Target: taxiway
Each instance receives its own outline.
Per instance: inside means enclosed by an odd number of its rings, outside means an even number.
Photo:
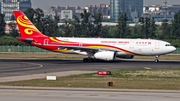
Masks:
[[[31,100],[40,101],[179,101],[180,97],[180,91],[176,90],[139,90],[135,89],[131,90],[127,89],[110,89],[90,88],[68,88],[48,87],[14,87],[4,86],[0,86],[0,100],[3,101],[33,101]]]
[[[68,60],[50,59],[0,59],[0,78],[3,77],[17,76],[26,75],[38,74],[47,73],[59,72],[70,71],[100,71],[105,70],[109,71],[116,70],[138,69],[148,69],[146,68],[155,69],[174,68],[180,68],[180,61],[160,61],[160,63],[154,63],[154,61],[150,61],[132,60],[118,60],[114,62],[97,62],[87,63],[83,63],[82,60]]]

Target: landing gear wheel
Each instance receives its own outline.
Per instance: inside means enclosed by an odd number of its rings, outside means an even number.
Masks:
[[[159,63],[159,60],[157,59],[156,58],[155,63]]]
[[[94,59],[92,58],[85,58],[84,57],[83,62],[94,62]]]
[[[88,58],[84,58],[83,61],[84,62],[88,62],[90,60]]]
[[[99,62],[100,60],[95,58],[94,61],[95,62]]]
[[[159,56],[157,54],[156,57],[155,63],[159,63],[159,58],[158,60]]]
[[[94,60],[95,59],[91,58],[89,60],[88,58],[89,62],[94,62]]]

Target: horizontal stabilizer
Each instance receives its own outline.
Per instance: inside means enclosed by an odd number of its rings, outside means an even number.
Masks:
[[[18,37],[15,39],[20,40],[29,41],[33,41],[33,39],[31,38],[26,38]]]
[[[20,41],[23,41],[30,44],[31,43],[34,41],[32,38],[27,38],[17,37],[16,39]]]
[[[4,38],[16,39],[18,39],[16,37],[4,36]]]
[[[4,36],[5,38],[16,39],[20,41],[23,41],[28,43],[32,43],[34,40],[32,38],[28,38],[18,37],[14,37]]]

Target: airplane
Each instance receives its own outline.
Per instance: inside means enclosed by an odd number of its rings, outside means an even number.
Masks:
[[[176,48],[169,43],[164,41],[152,39],[128,39],[108,38],[85,38],[65,37],[49,37],[41,33],[32,23],[26,16],[22,11],[14,11],[14,13],[19,29],[21,36],[16,38],[18,40],[29,44],[37,47],[56,52],[68,54],[79,54],[88,56],[88,58],[84,58],[82,62],[92,62],[96,60],[110,61],[114,61],[117,58],[129,59],[133,59],[135,55],[136,56],[156,56],[155,62],[158,63],[159,61],[159,56],[163,55],[168,54],[176,50]]]

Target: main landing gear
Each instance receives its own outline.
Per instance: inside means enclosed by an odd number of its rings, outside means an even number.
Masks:
[[[85,58],[84,57],[83,62],[94,62],[94,59],[92,58]]]
[[[155,63],[159,63],[159,58],[158,60],[159,56],[157,54],[155,61]]]
[[[97,60],[92,57],[94,55],[93,52],[87,52],[88,58],[84,58],[83,61],[84,62],[93,62]]]

